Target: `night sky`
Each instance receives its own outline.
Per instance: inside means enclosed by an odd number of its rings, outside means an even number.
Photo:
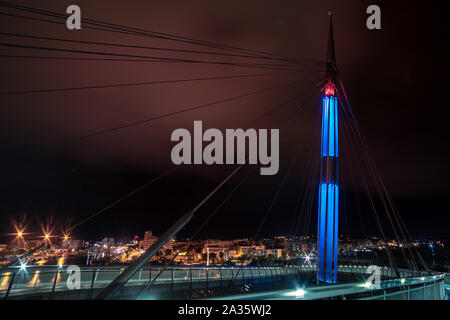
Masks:
[[[333,11],[337,64],[351,103],[381,176],[410,232],[417,238],[448,238],[449,215],[448,206],[450,173],[446,92],[448,77],[448,22],[445,9],[429,1],[172,1],[79,1],[82,17],[260,51],[311,61],[325,61],[327,47],[329,10]],[[56,234],[69,221],[75,224],[170,168],[171,132],[178,128],[192,129],[194,120],[202,120],[205,128],[240,128],[300,92],[311,89],[325,75],[316,73],[288,75],[58,92],[0,95],[0,232],[4,241],[11,238],[5,234],[12,232],[12,220],[26,216],[29,232],[40,233],[39,224],[54,216]],[[189,237],[245,176],[244,183],[199,234],[200,238],[253,237],[292,161],[293,165],[278,199],[263,228],[262,235],[291,234],[296,223],[296,207],[300,184],[308,166],[309,147],[319,140],[315,116],[319,103],[319,94],[316,88],[317,93],[281,133],[280,171],[277,176],[263,177],[247,166],[240,172],[203,207],[181,235]],[[89,57],[80,53],[50,52],[20,48],[0,47],[1,92],[62,88],[151,81],[281,72],[256,68],[206,64],[122,62],[10,58],[3,55],[30,55],[54,57]],[[235,166],[182,166],[170,175],[77,228],[72,236],[85,239],[98,239],[107,236],[125,240],[148,229],[159,235],[180,216],[190,210],[233,170]],[[82,27],[80,31],[68,31],[63,20],[55,25],[1,15],[0,32],[88,41],[218,52],[226,51],[159,39],[94,30]],[[254,61],[230,56],[201,56],[190,53],[177,53],[23,38],[0,35],[2,43],[138,55],[207,60],[235,63]],[[351,200],[357,197],[364,198],[364,191],[357,179],[352,183],[349,176],[356,160],[348,153],[342,158],[342,174],[348,188],[346,209],[342,211],[340,233],[358,235],[365,233],[376,235],[371,214],[362,204],[362,218],[356,214]],[[190,107],[296,81],[303,83],[128,128],[76,142],[67,142],[72,138]],[[66,8],[74,1],[15,1],[15,3],[65,14]],[[278,128],[296,106],[289,106],[252,126],[256,128]],[[382,30],[366,29],[366,8],[372,4],[380,5],[382,15]],[[45,19],[49,18],[0,6],[0,13],[10,13]],[[314,208],[308,232],[315,234]],[[349,150],[343,140],[342,152]],[[258,63],[284,63],[262,61]]]

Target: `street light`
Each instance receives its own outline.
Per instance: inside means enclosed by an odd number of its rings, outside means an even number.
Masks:
[[[293,296],[297,299],[303,299],[305,296],[306,292],[303,288],[299,288],[294,291],[291,291],[284,294],[284,295],[289,296]]]
[[[27,262],[20,262],[20,270],[21,270],[25,271],[27,266]]]
[[[304,292],[306,291],[302,289],[298,289],[295,291],[295,295],[297,299],[301,299],[304,298],[306,292]]]

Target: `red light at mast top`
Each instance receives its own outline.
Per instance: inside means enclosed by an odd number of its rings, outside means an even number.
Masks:
[[[333,97],[335,96],[335,88],[334,84],[330,81],[325,85],[324,91],[326,96]]]

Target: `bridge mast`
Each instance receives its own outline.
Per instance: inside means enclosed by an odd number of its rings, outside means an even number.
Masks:
[[[338,166],[338,108],[336,87],[335,85],[337,72],[333,32],[332,13],[329,12],[330,19],[328,48],[326,65],[327,75],[327,82],[323,90],[322,103],[322,119],[320,169],[319,196],[318,213],[317,276],[317,280],[329,283],[337,283],[338,235],[339,207]]]

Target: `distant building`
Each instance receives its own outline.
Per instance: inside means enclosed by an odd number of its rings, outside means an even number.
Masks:
[[[271,255],[278,259],[284,257],[282,256],[286,254],[286,249],[282,249],[278,248],[280,249],[269,249],[266,251],[268,255]]]
[[[152,246],[158,239],[158,237],[154,236],[151,231],[146,231],[143,239],[139,241],[139,250],[146,250]],[[160,251],[171,250],[173,249],[174,240],[172,239],[171,239],[164,245]]]
[[[69,248],[73,248],[73,249],[77,248],[81,248],[86,246],[86,242],[83,240],[75,239],[71,239],[67,242],[69,242]]]
[[[152,231],[146,231],[143,239],[139,241],[139,249],[142,250],[146,250],[152,246],[158,239],[157,237],[152,234]]]
[[[203,253],[205,253],[209,250],[210,254],[212,252],[225,252],[223,251],[230,249],[228,248],[232,245],[232,241],[214,240],[206,240],[203,246]]]
[[[114,238],[105,238],[101,241],[101,245],[106,246],[113,246],[115,243]]]
[[[264,255],[266,248],[266,246],[262,244],[258,245],[257,244],[254,244],[250,245],[246,245],[248,246],[243,245],[238,247],[238,250],[239,254],[248,255]]]

